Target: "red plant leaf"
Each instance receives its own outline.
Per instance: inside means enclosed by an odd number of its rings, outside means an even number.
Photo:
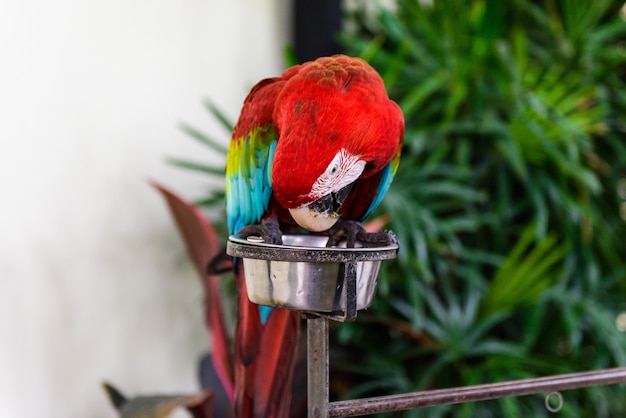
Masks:
[[[205,298],[205,320],[213,340],[211,357],[216,371],[232,404],[234,400],[233,372],[232,359],[225,326],[220,297],[218,277],[207,273],[207,267],[209,263],[220,251],[220,247],[218,237],[213,227],[195,206],[160,184],[153,181],[151,183],[163,196],[167,204],[185,244],[187,252],[199,275],[204,288]]]

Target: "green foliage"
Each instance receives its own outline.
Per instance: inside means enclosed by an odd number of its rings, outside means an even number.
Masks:
[[[397,261],[385,262],[374,305],[354,323],[339,325],[331,336],[332,397],[343,399],[485,383],[626,365],[626,335],[616,330],[615,319],[626,307],[626,195],[626,23],[619,15],[624,1],[606,0],[397,0],[388,8],[372,8],[369,2],[354,2],[342,39],[348,54],[364,57],[381,73],[391,97],[400,104],[406,119],[405,145],[399,171],[379,211],[393,215],[389,227],[396,233],[402,246]],[[549,417],[541,395],[477,403],[438,407],[392,414],[405,417]],[[626,408],[626,389],[623,384],[564,392],[563,416],[619,417]],[[192,137],[223,153],[220,143],[188,126],[181,126]],[[175,164],[212,175],[222,175],[221,169],[175,160]],[[233,127],[214,105],[205,104],[229,132]],[[216,191],[200,205],[222,205],[223,191]]]
[[[529,247],[533,242],[534,225],[529,225],[500,267],[495,273],[481,302],[482,313],[485,317],[495,312],[508,312],[513,311],[522,306],[536,304],[543,293],[562,276],[562,269],[560,265],[568,251],[568,246],[564,244],[555,247],[556,239],[553,235],[546,235],[529,251]]]
[[[341,37],[349,55],[362,55],[381,73],[391,97],[401,105],[407,124],[401,166],[380,211],[394,215],[389,227],[397,233],[402,247],[397,261],[385,265],[375,304],[355,323],[342,325],[333,337],[337,352],[347,350],[360,362],[345,368],[355,376],[350,391],[335,396],[347,398],[467,385],[626,365],[626,336],[615,328],[615,319],[626,303],[626,223],[619,213],[624,204],[617,191],[626,173],[626,47],[626,24],[619,14],[624,1],[560,0],[502,2],[498,0],[398,0],[389,8],[365,8],[361,2],[350,12],[348,29]],[[403,412],[395,417],[549,416],[540,396]],[[624,386],[608,386],[564,393],[563,416],[621,416],[626,406]]]

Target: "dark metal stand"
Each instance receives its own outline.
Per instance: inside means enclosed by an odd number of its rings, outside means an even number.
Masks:
[[[329,371],[328,318],[318,317],[307,320],[307,358],[308,372],[307,376],[308,382],[308,418],[324,418],[328,417],[329,393]]]
[[[366,398],[343,401],[329,402],[328,318],[316,318],[307,320],[308,350],[308,418],[349,417],[435,406],[496,399],[507,397],[545,393],[549,395],[556,394],[558,402],[562,403],[562,398],[558,392],[560,391],[613,384],[626,383],[626,367],[551,376],[455,388],[425,391],[386,396]],[[549,406],[549,399],[546,397],[546,407],[555,412],[563,405],[553,408]]]
[[[348,417],[379,413],[405,410],[440,405],[455,404],[495,399],[514,396],[520,396],[543,393],[553,394],[559,391],[621,383],[626,383],[626,367],[553,376],[455,388],[418,392],[329,403],[328,417]]]
[[[308,371],[307,375],[308,383],[308,418],[328,418],[329,406],[329,318],[342,322],[355,320],[357,315],[357,264],[353,262],[341,263],[339,281],[342,285],[342,297],[345,301],[346,311],[339,315],[315,314],[318,316],[311,316],[307,321],[307,361]]]

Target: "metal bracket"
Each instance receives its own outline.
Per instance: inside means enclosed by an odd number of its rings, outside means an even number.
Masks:
[[[346,310],[342,312],[338,313],[327,314],[319,312],[306,312],[309,314],[319,317],[328,319],[339,322],[352,322],[356,320],[358,314],[357,303],[357,262],[347,262],[345,263],[341,263],[339,272],[338,283],[338,291],[341,287],[341,296],[345,302]]]

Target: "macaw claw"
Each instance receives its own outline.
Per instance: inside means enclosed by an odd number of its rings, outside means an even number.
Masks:
[[[283,244],[282,237],[282,232],[280,229],[277,219],[275,217],[271,217],[266,220],[263,220],[261,224],[246,225],[237,232],[237,235],[248,238],[252,241],[252,237],[257,237],[261,239],[258,241],[268,244],[281,245]]]
[[[395,234],[391,231],[367,232],[359,222],[346,220],[345,222],[340,220],[332,227],[327,231],[329,236],[327,247],[337,246],[339,242],[345,239],[347,248],[355,248],[356,242],[380,245],[391,245],[399,243]]]

